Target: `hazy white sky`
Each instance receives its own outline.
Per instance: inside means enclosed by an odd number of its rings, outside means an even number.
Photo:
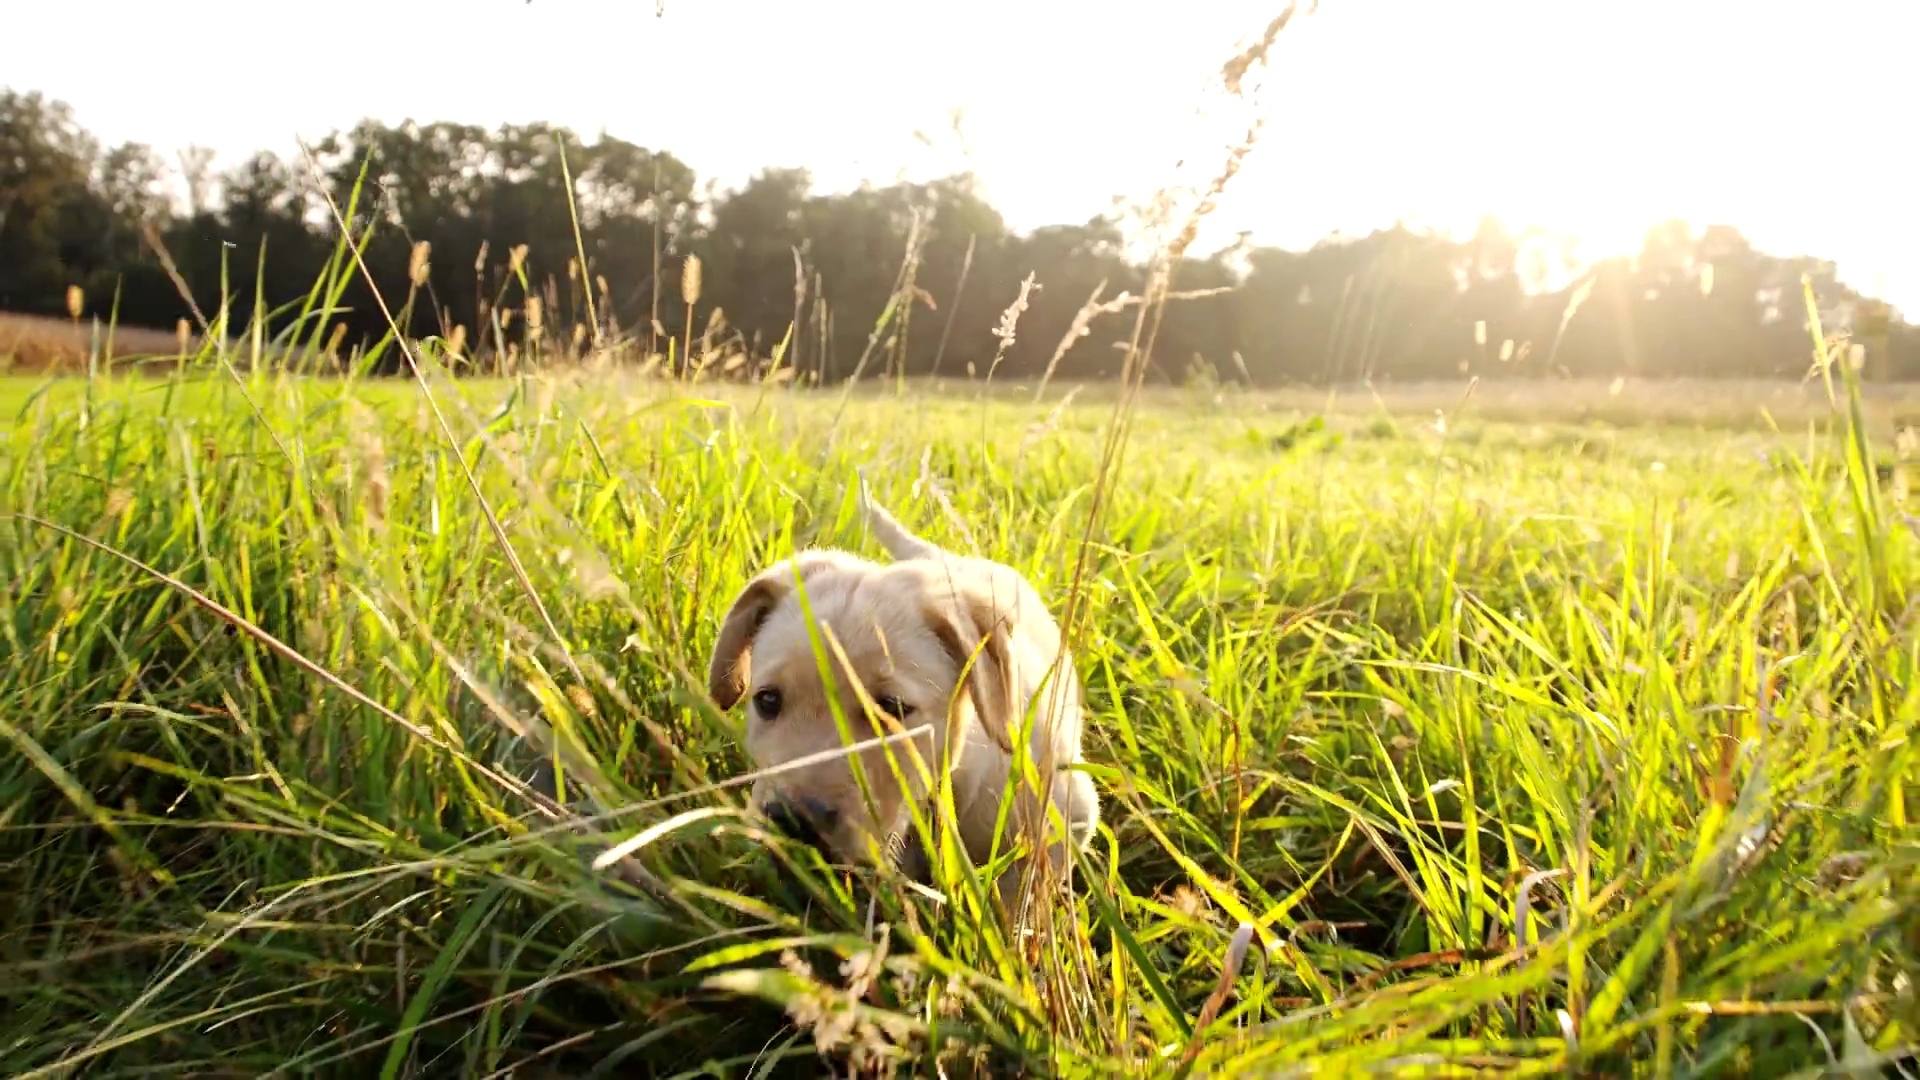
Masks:
[[[1256,32],[1282,4],[1228,0],[1128,4],[1119,0],[667,0],[659,18],[653,0],[346,0],[300,5],[249,0],[121,0],[88,6],[89,34],[76,34],[71,6],[17,3],[4,17],[15,41],[59,42],[58,47],[7,50],[5,84],[65,99],[103,140],[214,146],[227,164],[260,147],[281,151],[364,116],[483,123],[544,120],[672,151],[705,177],[736,185],[764,165],[807,165],[824,189],[972,168],[1015,227],[1086,220],[1120,194],[1146,196],[1172,176],[1175,161],[1212,171],[1239,116],[1206,105],[1205,85],[1240,37]],[[1302,246],[1335,230],[1363,231],[1402,219],[1461,229],[1486,212],[1575,234],[1595,257],[1633,249],[1647,224],[1667,216],[1738,225],[1765,250],[1833,257],[1850,283],[1920,310],[1920,220],[1913,183],[1896,178],[1920,136],[1910,52],[1920,25],[1916,0],[1328,0],[1284,35],[1268,80],[1269,130],[1208,229],[1216,244],[1245,228],[1259,241]],[[951,129],[953,109],[964,108],[964,145]]]

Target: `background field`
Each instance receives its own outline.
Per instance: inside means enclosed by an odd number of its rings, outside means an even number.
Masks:
[[[1894,393],[1871,403],[1872,459],[1851,468],[1820,384],[1701,391],[1696,383],[1511,390],[1432,385],[1382,395],[1156,391],[1135,410],[1119,471],[1095,485],[1115,395],[914,384],[853,393],[558,376],[435,384],[452,445],[415,385],[252,376],[243,384],[203,370],[173,380],[0,381],[4,491],[0,783],[0,1054],[11,1073],[115,1075],[162,1066],[204,1074],[814,1075],[818,1062],[963,1075],[971,1065],[1043,1073],[1172,1072],[1192,1047],[1195,1071],[1484,1068],[1591,1075],[1778,1075],[1898,1060],[1915,1045],[1920,957],[1913,560]],[[1090,758],[1108,810],[1079,899],[1044,939],[1009,939],[962,878],[942,879],[945,902],[833,872],[764,835],[740,811],[735,721],[705,703],[700,676],[717,617],[749,574],[803,542],[859,544],[845,490],[857,466],[904,518],[947,544],[1011,561],[1064,607],[1088,527],[1081,660],[1093,707]],[[483,768],[526,774],[536,758],[513,728],[561,745],[601,841],[649,834],[625,876],[590,869],[594,845],[543,818]],[[509,561],[460,468],[465,461],[519,560]],[[239,618],[286,643],[325,676],[273,652]],[[1228,957],[1242,921],[1256,928],[1244,957]],[[1624,398],[1636,425],[1603,422]]]
[[[115,357],[154,358],[177,352],[182,346],[174,336],[150,329],[116,328],[110,339],[103,332],[97,340],[93,321],[60,320],[52,317],[0,312],[0,370],[17,375],[55,371],[84,371],[90,355],[102,357],[111,365]]]
[[[1262,97],[1260,73],[1294,5],[1218,66],[1203,113],[1226,119],[1222,157],[1086,221],[1014,230],[970,173],[820,192],[804,170],[771,168],[722,191],[669,151],[546,125],[360,121],[291,160],[264,151],[221,171],[206,154],[101,145],[61,101],[0,87],[0,304],[0,798],[0,1071],[12,1076],[427,1076],[1200,1075],[1914,1076],[1920,1035],[1920,653],[1910,472],[1920,454],[1920,332],[1813,254],[1760,251],[1732,224],[1651,223],[1639,251],[1581,263],[1570,238],[1488,217],[1468,236],[1398,225],[1307,246],[1190,249],[1266,123],[1298,105]],[[1089,764],[1104,814],[1071,901],[1017,932],[961,859],[941,863],[930,888],[820,862],[744,812],[739,720],[712,707],[702,676],[718,618],[751,574],[806,544],[861,546],[849,489],[857,468],[916,529],[1026,570],[1065,620],[1090,700]]]

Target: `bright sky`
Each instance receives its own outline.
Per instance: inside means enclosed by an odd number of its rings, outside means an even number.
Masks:
[[[1086,220],[1119,195],[1150,196],[1183,157],[1203,181],[1246,116],[1205,103],[1207,78],[1282,6],[1277,0],[1193,0],[1175,5],[1091,0],[666,0],[659,18],[653,0],[332,0],[276,19],[258,0],[117,0],[88,9],[95,32],[77,39],[71,9],[29,4],[6,16],[13,39],[69,44],[7,51],[6,84],[64,99],[102,140],[211,145],[230,164],[257,147],[282,151],[364,116],[483,123],[544,120],[672,151],[705,177],[733,186],[764,165],[807,165],[823,189],[972,168],[1015,227]],[[1361,232],[1399,220],[1466,229],[1483,212],[1576,235],[1593,257],[1633,250],[1648,223],[1668,216],[1737,225],[1764,250],[1833,257],[1848,282],[1920,312],[1920,215],[1894,174],[1920,136],[1909,56],[1920,29],[1920,5],[1910,0],[1328,0],[1283,35],[1265,93],[1269,129],[1202,239],[1219,245],[1244,228],[1258,241],[1301,247],[1335,230]]]

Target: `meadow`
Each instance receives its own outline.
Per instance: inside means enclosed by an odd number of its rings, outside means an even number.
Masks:
[[[1740,392],[1671,385],[1256,393],[1200,386],[1124,394],[908,383],[841,391],[553,373],[487,381],[323,379],[195,365],[161,378],[0,379],[0,739],[0,1061],[9,1075],[667,1076],[898,1075],[1913,1075],[1920,1010],[1917,538],[1908,517],[1902,394],[1865,393],[1849,378]],[[719,616],[751,573],[806,543],[870,547],[851,513],[856,468],[905,521],[943,543],[1021,567],[1067,617],[1091,700],[1089,755],[1107,819],[1080,869],[1078,893],[1042,935],[1012,935],[965,867],[945,867],[932,890],[831,866],[770,834],[744,810],[738,722],[705,699],[703,669]],[[524,787],[544,759],[567,779],[557,804]],[[595,855],[624,840],[629,859],[597,870]]]

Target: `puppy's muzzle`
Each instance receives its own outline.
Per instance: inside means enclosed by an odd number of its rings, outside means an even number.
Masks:
[[[838,824],[839,814],[835,808],[821,800],[808,798],[793,800],[782,799],[769,802],[765,808],[765,815],[775,828],[790,838],[818,849],[826,848],[825,838],[833,833]]]

